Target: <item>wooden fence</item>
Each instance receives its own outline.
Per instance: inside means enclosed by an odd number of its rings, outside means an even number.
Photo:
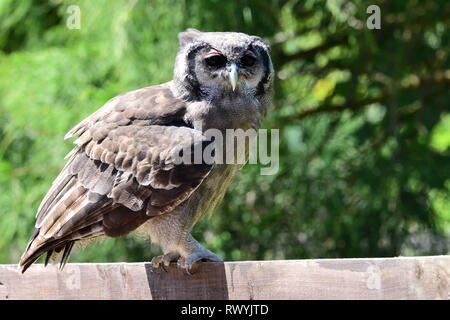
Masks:
[[[240,299],[410,299],[449,299],[450,256],[431,256],[429,257],[409,257],[358,259],[331,259],[233,262],[217,263],[200,263],[192,276],[180,273],[175,265],[171,265],[166,272],[160,269],[154,269],[150,263],[69,263],[61,273],[56,266],[49,266],[45,268],[40,264],[33,265],[24,275],[17,272],[17,265],[0,265],[0,299]]]

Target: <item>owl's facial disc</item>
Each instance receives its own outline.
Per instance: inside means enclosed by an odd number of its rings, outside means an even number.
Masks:
[[[262,75],[259,71],[260,67],[258,56],[253,50],[241,48],[237,47],[231,54],[227,55],[223,54],[215,49],[210,49],[203,54],[203,59],[207,72],[211,78],[206,82],[213,86],[214,82],[218,87],[229,88],[234,92],[240,83],[243,83],[243,87],[250,88],[254,88],[259,81]]]
[[[264,97],[266,93],[270,94],[272,86],[273,70],[268,47],[259,37],[230,32],[220,33],[213,32],[200,33],[185,32],[180,35],[180,50],[176,60],[174,76],[175,82],[186,89],[191,99],[215,99],[247,97]]]

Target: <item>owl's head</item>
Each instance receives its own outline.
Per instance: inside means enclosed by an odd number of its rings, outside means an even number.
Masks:
[[[180,48],[175,63],[174,80],[177,86],[185,87],[191,99],[211,98],[227,96],[250,95],[263,100],[269,100],[272,93],[273,77],[274,70],[269,52],[269,47],[260,37],[247,35],[243,33],[227,32],[201,32],[192,28],[178,34]]]

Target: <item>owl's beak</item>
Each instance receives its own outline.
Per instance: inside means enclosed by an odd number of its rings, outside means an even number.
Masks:
[[[238,68],[236,64],[234,63],[232,63],[230,67],[229,74],[229,80],[232,87],[233,92],[234,91],[236,87],[238,79]]]

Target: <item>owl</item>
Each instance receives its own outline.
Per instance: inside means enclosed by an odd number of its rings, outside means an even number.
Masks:
[[[65,138],[77,137],[74,148],[66,157],[67,161],[38,208],[34,230],[18,266],[22,273],[46,252],[45,266],[54,257],[60,258],[60,270],[64,267],[76,242],[86,242],[99,237],[121,237],[132,232],[144,233],[162,248],[163,255],[152,258],[152,266],[164,268],[174,261],[185,273],[190,273],[193,264],[199,261],[222,261],[217,255],[205,248],[190,234],[190,230],[205,213],[213,212],[222,199],[228,187],[243,165],[238,163],[178,162],[173,155],[198,145],[203,148],[215,142],[204,137],[205,130],[214,129],[224,132],[228,129],[259,129],[265,116],[273,94],[273,68],[268,46],[260,37],[234,32],[202,32],[191,28],[178,34],[179,50],[175,59],[173,81],[139,89],[116,96],[68,132]]]

